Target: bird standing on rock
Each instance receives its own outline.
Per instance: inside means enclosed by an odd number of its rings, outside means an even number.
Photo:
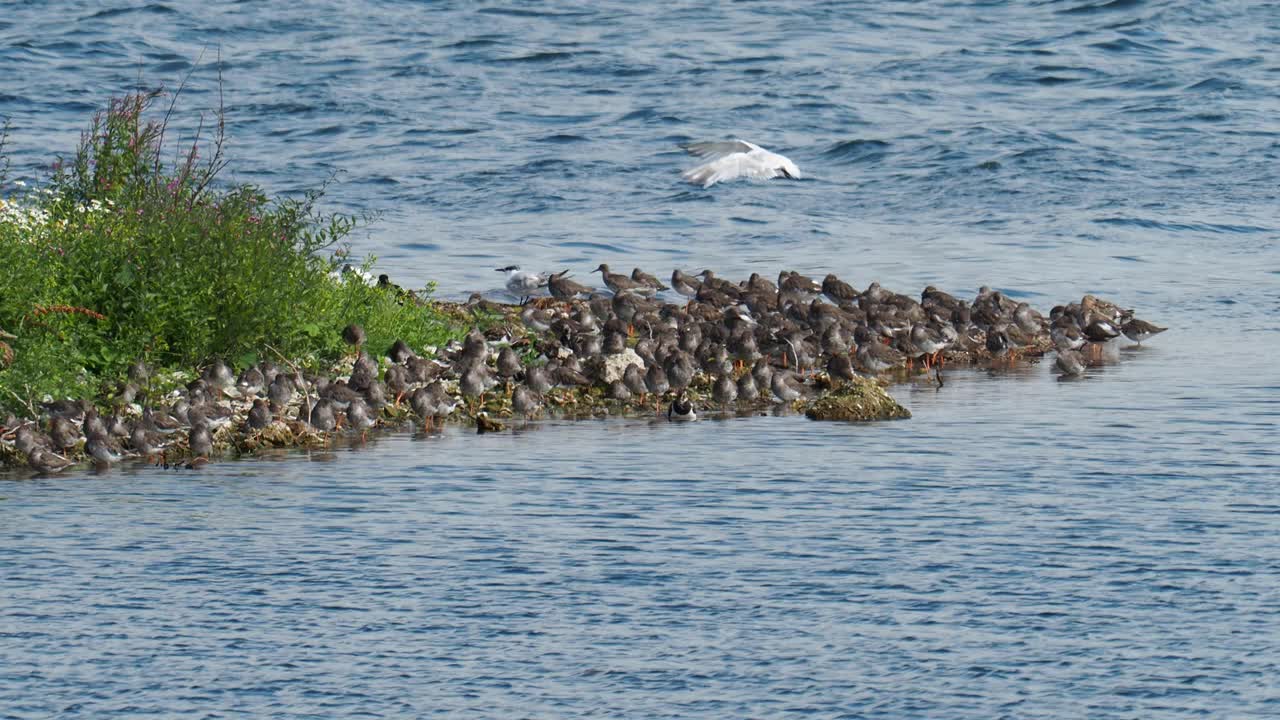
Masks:
[[[594,289],[581,284],[567,277],[568,269],[559,273],[551,274],[548,286],[552,296],[559,300],[569,301],[582,296],[590,295]]]
[[[645,382],[650,394],[659,396],[666,393],[670,388],[668,376],[663,367],[657,364],[654,364],[649,366],[645,376]],[[655,398],[655,405],[657,401]]]
[[[859,340],[855,358],[864,369],[874,374],[887,371],[904,363],[906,358],[902,353],[874,339],[869,339],[865,341]]]
[[[673,270],[671,282],[671,287],[679,294],[690,299],[696,297],[701,286],[701,281],[696,277],[686,274],[678,268]]]
[[[632,271],[631,279],[656,291],[662,291],[670,289],[665,285],[656,277],[636,267]]]
[[[99,467],[105,467],[118,462],[126,456],[107,435],[95,432],[88,436],[85,447],[86,455],[93,459]]]
[[[247,419],[248,428],[252,430],[259,430],[268,426],[272,421],[272,413],[271,413],[268,400],[261,398],[256,398],[254,402]]]
[[[846,354],[837,354],[831,356],[827,365],[827,371],[830,377],[834,380],[852,381],[857,377],[850,357]]]
[[[158,455],[162,455],[163,451],[168,447],[169,443],[165,438],[157,433],[147,430],[140,424],[132,430],[130,443],[134,451],[148,461]]]
[[[548,286],[549,279],[546,275],[523,270],[517,265],[512,265],[496,269],[496,271],[507,273],[506,288],[511,294],[519,299],[521,305],[527,304],[528,300],[538,289]]]
[[[423,423],[424,433],[430,429],[435,413],[436,402],[432,395],[431,391],[425,387],[419,387],[414,391],[410,397],[410,407]]]
[[[41,474],[50,475],[58,473],[76,463],[41,446],[34,446],[27,455],[27,464]]]
[[[712,397],[714,401],[722,407],[726,407],[736,402],[738,397],[738,387],[731,375],[724,374],[718,376],[714,382],[712,388]]]
[[[622,380],[630,392],[634,395],[644,396],[648,394],[648,390],[643,371],[641,371],[639,366],[634,363],[629,363],[625,369]]]
[[[334,404],[329,398],[320,398],[311,409],[308,421],[311,426],[316,430],[322,433],[327,433],[334,430],[337,426],[337,421]]]
[[[351,389],[357,392],[364,392],[376,381],[378,369],[377,365],[366,351],[360,350],[354,363],[347,384]]]
[[[544,394],[554,387],[554,382],[550,374],[545,367],[539,366],[527,368],[525,375],[525,382],[531,390],[539,394]]]
[[[780,370],[772,374],[770,386],[771,390],[777,402],[788,404],[793,402],[803,396],[798,381],[794,373],[788,370]]]
[[[199,461],[207,461],[212,453],[213,447],[212,435],[207,424],[200,421],[189,430],[189,450],[192,457],[192,463]]]
[[[214,388],[218,394],[224,393],[235,381],[235,377],[231,369],[220,359],[215,359],[214,362],[207,366],[202,373],[202,378],[208,386]]]
[[[1113,321],[1100,316],[1093,316],[1088,323],[1083,328],[1083,333],[1088,340],[1095,343],[1105,343],[1117,337],[1121,334],[1121,330],[1117,328]]]
[[[910,341],[923,355],[926,369],[940,361],[941,353],[951,344],[944,340],[940,333],[927,325],[922,323],[916,323],[912,328],[910,335]]]
[[[778,284],[780,291],[798,294],[803,297],[811,298],[815,297],[823,292],[823,285],[806,276],[802,275],[795,271],[782,271],[779,276]]]
[[[358,398],[351,401],[347,409],[346,414],[348,423],[353,429],[361,431],[361,442],[365,442],[367,435],[367,431],[376,424],[369,407],[363,399]]]
[[[834,274],[827,274],[822,283],[822,293],[834,303],[849,302],[855,302],[861,294],[848,283],[841,280]]]
[[[606,397],[612,400],[623,402],[631,400],[632,394],[630,390],[622,379],[616,379],[608,383],[606,393]]]
[[[526,417],[536,414],[541,408],[541,403],[536,393],[524,385],[517,385],[512,394],[512,409],[514,413]]]
[[[653,294],[655,289],[632,279],[626,275],[611,273],[608,264],[601,263],[593,272],[601,272],[603,281],[608,288],[616,294],[632,292],[644,294]]]
[[[509,346],[505,346],[499,351],[496,362],[496,368],[498,376],[505,379],[510,379],[515,377],[520,374],[523,368],[519,357],[515,351]]]

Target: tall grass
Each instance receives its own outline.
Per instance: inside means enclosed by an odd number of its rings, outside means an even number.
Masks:
[[[58,162],[46,187],[0,197],[0,329],[12,334],[9,362],[0,347],[0,404],[19,409],[35,398],[91,395],[122,376],[126,367],[140,356],[160,367],[189,368],[217,357],[245,366],[272,348],[293,359],[318,364],[333,360],[343,352],[339,330],[352,321],[365,326],[371,347],[385,347],[399,337],[414,345],[438,344],[458,334],[431,306],[402,301],[394,291],[331,278],[345,238],[359,222],[354,216],[320,214],[316,208],[322,189],[300,198],[273,198],[251,185],[221,186],[216,177],[225,165],[221,116],[210,138],[202,138],[203,128],[175,154],[165,139],[167,115],[152,119],[157,94],[135,94],[116,99],[94,116],[73,157]]]

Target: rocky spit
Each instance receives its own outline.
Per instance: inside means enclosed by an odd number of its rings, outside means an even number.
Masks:
[[[677,422],[717,413],[802,412],[814,420],[868,421],[911,417],[884,389],[885,384],[923,378],[943,385],[945,366],[1006,365],[1054,354],[1057,371],[1068,379],[1103,361],[1106,347],[1124,337],[1139,343],[1164,330],[1115,304],[1089,295],[1042,313],[985,286],[971,299],[959,299],[932,286],[911,297],[873,284],[860,290],[830,274],[820,281],[784,270],[775,281],[756,274],[741,282],[722,280],[709,270],[693,276],[674,270],[669,285],[637,269],[631,275],[613,274],[605,264],[597,269],[607,290],[596,290],[560,273],[521,278],[520,294],[550,293],[521,305],[494,302],[475,294],[465,303],[434,303],[440,311],[474,327],[463,340],[442,348],[412,348],[400,341],[387,348],[367,348],[363,329],[353,324],[342,331],[352,353],[329,373],[306,372],[284,358],[235,371],[220,360],[208,364],[177,390],[161,395],[147,390],[158,384],[143,360],[135,363],[116,395],[91,401],[67,399],[43,403],[28,418],[6,417],[0,427],[0,464],[52,474],[84,462],[102,469],[124,461],[145,461],[166,467],[194,468],[219,457],[277,447],[324,447],[341,437],[359,442],[371,432],[412,427],[431,434],[449,423],[464,423],[482,434],[545,416],[588,418],[622,415],[656,415]]]

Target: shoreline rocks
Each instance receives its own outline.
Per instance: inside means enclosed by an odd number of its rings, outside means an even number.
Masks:
[[[352,325],[343,331],[355,354],[325,373],[308,373],[282,357],[285,365],[262,361],[239,374],[218,360],[189,377],[186,386],[161,396],[140,375],[115,397],[47,403],[39,420],[0,419],[0,468],[27,464],[52,474],[70,462],[90,460],[102,468],[129,456],[144,456],[160,464],[195,467],[222,453],[249,454],[273,448],[329,446],[336,436],[411,425],[429,433],[452,421],[496,433],[509,418],[663,416],[674,401],[691,402],[699,415],[801,412],[811,419],[856,422],[909,418],[911,414],[884,389],[883,381],[902,382],[931,373],[941,385],[943,365],[1007,365],[1051,351],[1097,354],[1135,314],[1092,296],[1053,308],[1047,316],[985,287],[969,302],[928,287],[917,300],[872,284],[860,292],[831,274],[821,283],[784,270],[776,284],[756,276],[736,284],[707,271],[691,276],[675,271],[671,283],[689,301],[676,304],[628,288],[609,294],[574,285],[566,298],[542,298],[524,305],[505,305],[474,296],[465,303],[432,301],[442,314],[473,331],[445,348],[411,348],[401,342],[370,355],[361,328]]]
[[[856,380],[839,386],[820,396],[805,408],[804,413],[809,419],[819,421],[838,421],[861,422],[880,420],[910,419],[911,412],[901,405],[881,386],[877,383],[865,380]]]

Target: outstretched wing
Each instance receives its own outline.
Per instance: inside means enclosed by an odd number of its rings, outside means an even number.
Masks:
[[[683,172],[682,177],[685,181],[695,184],[701,184],[705,189],[719,182],[741,178],[768,179],[782,175],[777,168],[762,162],[759,158],[741,153],[736,153],[727,156],[723,156]]]
[[[727,141],[708,141],[689,143],[681,147],[693,156],[701,158],[719,158],[736,153],[747,153],[761,148],[751,143],[746,141],[736,139]]]

